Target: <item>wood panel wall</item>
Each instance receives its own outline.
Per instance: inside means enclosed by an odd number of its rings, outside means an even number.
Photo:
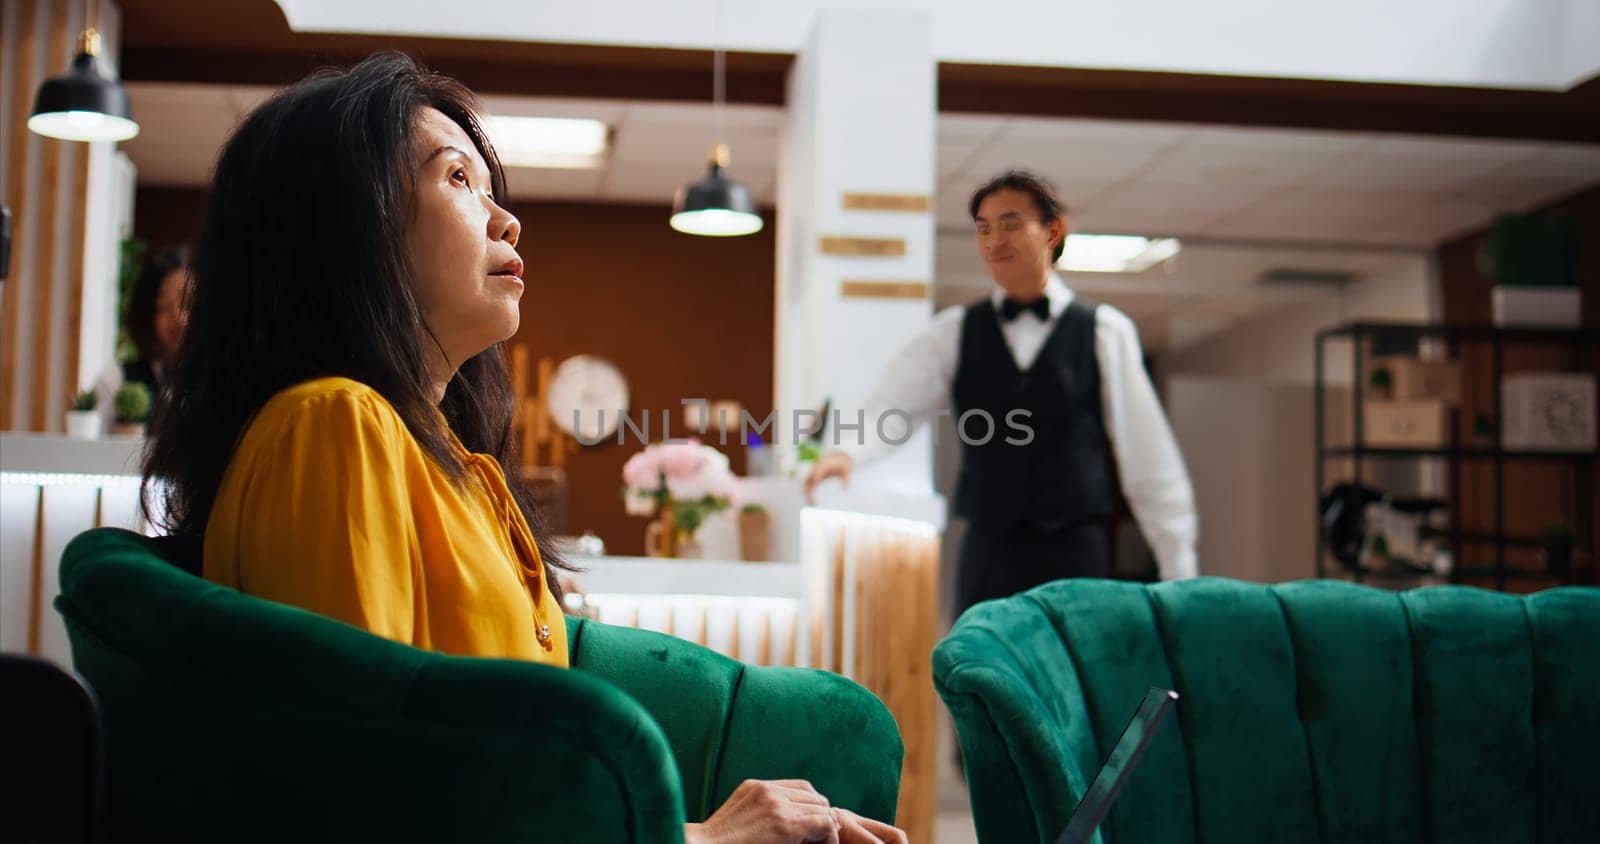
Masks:
[[[0,9],[0,183],[0,195],[14,218],[10,273],[0,293],[0,430],[57,431],[63,429],[63,416],[80,381],[80,337],[82,324],[89,186],[88,145],[39,137],[25,127],[36,91],[43,80],[66,71],[76,51],[79,33],[84,25],[84,4],[67,0],[5,0]],[[97,25],[105,39],[104,56],[114,55],[118,9],[110,3],[100,3]]]
[[[775,229],[770,218],[762,234],[740,238],[695,238],[670,230],[668,207],[570,203],[514,203],[511,208],[523,225],[519,251],[527,265],[521,329],[511,343],[527,348],[533,361],[549,356],[557,363],[575,354],[594,354],[614,362],[629,382],[632,418],[639,424],[649,410],[651,441],[661,440],[661,411],[669,411],[673,437],[686,436],[680,398],[737,399],[758,420],[771,413],[773,396]],[[646,519],[625,515],[620,495],[622,464],[641,447],[630,431],[626,446],[611,440],[581,449],[566,459],[568,490],[564,508],[566,532],[595,531],[613,554],[642,555]],[[194,237],[206,205],[204,190],[142,187],[137,193],[134,232],[154,250]],[[725,449],[736,472],[744,472],[744,449],[730,445]]]
[[[1565,522],[1580,528],[1580,547],[1587,544],[1590,560],[1600,560],[1600,495],[1587,489],[1590,511],[1582,514],[1574,508],[1582,499],[1584,474],[1571,466],[1511,461],[1505,467],[1507,533],[1517,537],[1536,538],[1548,523]],[[1453,323],[1491,323],[1491,281],[1481,256],[1489,232],[1475,231],[1441,245],[1437,254],[1444,320]],[[1579,222],[1582,242],[1582,324],[1587,327],[1600,326],[1600,185],[1548,205],[1544,210],[1570,215]],[[1454,514],[1464,530],[1487,533],[1494,529],[1494,471],[1487,461],[1467,461],[1459,466],[1460,478]],[[1461,349],[1463,396],[1458,435],[1462,442],[1469,441],[1471,421],[1478,410],[1492,412],[1494,389],[1490,348],[1482,344]],[[1502,366],[1506,372],[1569,369],[1575,362],[1570,351],[1507,346]],[[1508,565],[1537,571],[1543,567],[1538,547],[1508,548]],[[1494,547],[1486,543],[1466,547],[1460,565],[1492,565]],[[1551,584],[1531,580],[1528,585],[1536,588]]]

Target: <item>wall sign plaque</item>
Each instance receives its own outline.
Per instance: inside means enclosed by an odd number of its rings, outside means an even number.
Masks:
[[[932,205],[928,195],[911,194],[844,193],[842,201],[845,210],[855,210],[912,213],[928,212]]]
[[[900,257],[906,254],[905,240],[898,238],[877,238],[824,236],[819,239],[822,254],[836,256],[875,257]]]

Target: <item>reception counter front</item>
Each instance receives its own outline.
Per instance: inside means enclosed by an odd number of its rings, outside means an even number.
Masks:
[[[73,537],[94,527],[109,526],[144,532],[146,527],[139,513],[139,458],[143,440],[132,437],[109,437],[97,440],[75,440],[64,436],[0,433],[0,651],[41,655],[66,666],[71,662],[65,627],[51,603],[59,591],[57,575],[62,552]]]
[[[864,489],[820,488],[814,505],[804,501],[798,478],[741,479],[740,501],[761,503],[772,516],[774,562],[733,561],[738,546],[735,520],[728,512],[709,519],[698,537],[709,559],[665,559],[607,556],[574,556],[581,593],[569,596],[568,608],[608,623],[647,628],[695,641],[748,663],[813,667],[836,672],[856,680],[883,700],[895,717],[906,747],[898,819],[913,841],[930,840],[936,806],[936,699],[930,675],[930,655],[937,638],[939,539],[946,518],[942,498]]]

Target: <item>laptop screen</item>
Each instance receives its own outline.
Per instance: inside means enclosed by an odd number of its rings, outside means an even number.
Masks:
[[[1081,844],[1091,838],[1140,760],[1159,727],[1173,708],[1180,695],[1174,691],[1152,687],[1147,693],[1073,813],[1066,827],[1057,840],[1057,844]]]

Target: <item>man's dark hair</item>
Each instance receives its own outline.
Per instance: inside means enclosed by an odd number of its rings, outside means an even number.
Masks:
[[[978,188],[973,194],[969,203],[969,214],[975,221],[980,206],[984,199],[1001,189],[1012,189],[1028,194],[1039,213],[1042,223],[1047,224],[1064,216],[1068,209],[1060,200],[1053,185],[1042,177],[1024,170],[1008,170]],[[1065,237],[1053,247],[1052,262],[1059,261],[1064,251]]]

